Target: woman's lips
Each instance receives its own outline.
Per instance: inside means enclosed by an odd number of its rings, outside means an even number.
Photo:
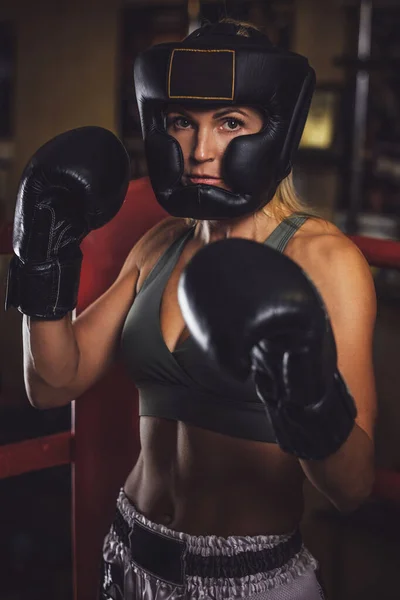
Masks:
[[[221,179],[215,178],[194,177],[188,177],[188,181],[193,184],[218,185],[217,184],[221,182]]]

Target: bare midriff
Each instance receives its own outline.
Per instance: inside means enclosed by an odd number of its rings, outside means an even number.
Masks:
[[[141,417],[140,422],[141,451],[137,463],[128,477],[124,487],[125,492],[138,511],[154,522],[191,535],[248,536],[280,534],[288,533],[298,526],[303,512],[303,497],[302,493],[304,474],[297,460],[293,457],[282,452],[276,444],[252,441],[219,434],[180,422],[152,417]]]

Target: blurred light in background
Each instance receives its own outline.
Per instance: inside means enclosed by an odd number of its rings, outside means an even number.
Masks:
[[[196,29],[201,26],[200,19],[200,0],[188,0],[188,24],[189,22],[188,30],[188,34],[192,33]]]
[[[333,92],[326,90],[316,90],[310,109],[309,114],[301,141],[300,147],[306,149],[328,149],[332,146],[334,135],[335,120],[336,98]]]

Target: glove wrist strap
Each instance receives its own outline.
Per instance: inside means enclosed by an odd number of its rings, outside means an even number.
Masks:
[[[73,255],[61,260],[57,258],[45,263],[24,263],[14,254],[9,266],[6,289],[5,306],[6,311],[12,305],[22,313],[29,316],[35,320],[60,320],[76,307],[78,294],[82,257],[79,247]]]
[[[330,388],[323,398],[316,404],[307,406],[287,405],[283,403],[276,405],[266,404],[279,446],[285,451],[305,460],[323,460],[338,450],[347,439],[353,428],[357,413],[354,401],[340,373],[336,370]]]

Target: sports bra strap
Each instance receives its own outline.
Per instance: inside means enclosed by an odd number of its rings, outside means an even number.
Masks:
[[[191,235],[193,235],[194,227],[186,231],[173,242],[160,257],[155,264],[146,278],[141,287],[139,293],[143,292],[166,266],[169,265],[173,267],[176,263],[184,246]]]
[[[279,224],[265,241],[264,243],[280,252],[284,251],[289,241],[300,227],[301,227],[308,218],[307,216],[291,215]]]

